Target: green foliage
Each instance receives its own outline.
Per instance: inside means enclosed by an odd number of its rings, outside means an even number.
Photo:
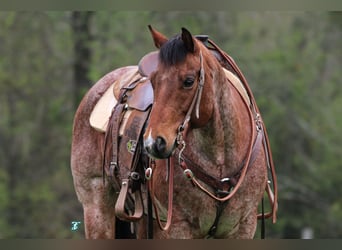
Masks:
[[[40,237],[57,237],[62,234],[63,228],[69,229],[69,223],[62,225],[62,220],[55,215],[55,208],[61,194],[55,193],[52,189],[52,177],[60,172],[62,167],[68,167],[72,117],[73,113],[71,99],[68,93],[72,86],[71,81],[72,73],[69,68],[71,59],[70,48],[54,44],[68,37],[69,32],[59,33],[55,31],[61,28],[57,25],[65,19],[65,14],[57,16],[47,13],[19,12],[17,13],[1,13],[0,26],[5,28],[0,31],[0,39],[4,42],[0,53],[5,60],[1,61],[0,79],[1,118],[0,134],[1,142],[0,148],[2,177],[1,188],[7,190],[0,195],[4,201],[0,203],[0,209],[7,216],[2,216],[0,220],[1,237],[17,237],[21,238]],[[68,193],[73,191],[71,179],[69,177],[68,188]],[[73,200],[70,204],[78,202]],[[69,25],[63,27],[69,29]],[[54,230],[50,225],[54,224]],[[68,53],[61,57],[64,52]],[[57,220],[52,220],[55,216]],[[60,46],[61,50],[56,49]]]
[[[94,83],[106,73],[118,67],[136,64],[143,55],[155,49],[146,25],[150,24],[170,37],[185,27],[195,34],[208,34],[218,45],[232,56],[245,74],[254,93],[268,130],[278,175],[279,189],[279,207],[278,222],[274,225],[267,221],[267,236],[278,238],[299,238],[303,227],[312,227],[317,238],[337,238],[342,236],[342,203],[341,164],[342,118],[341,114],[342,96],[340,84],[342,20],[342,13],[304,12],[169,12],[126,11],[114,12],[103,11],[93,13],[91,20],[90,39],[85,37],[83,42],[91,47],[90,71],[85,73]],[[0,238],[79,238],[83,236],[83,231],[71,232],[71,221],[82,221],[82,209],[74,192],[69,164],[72,121],[75,110],[74,103],[75,93],[85,93],[86,89],[76,89],[73,77],[73,66],[75,61],[73,33],[71,26],[71,12],[0,12],[0,21],[0,215]]]

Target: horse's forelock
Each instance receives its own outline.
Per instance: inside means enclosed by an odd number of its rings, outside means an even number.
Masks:
[[[184,61],[186,56],[188,52],[181,37],[179,35],[172,38],[165,43],[160,49],[159,58],[160,56],[160,62],[164,64],[169,66],[171,65],[175,65],[179,63]]]

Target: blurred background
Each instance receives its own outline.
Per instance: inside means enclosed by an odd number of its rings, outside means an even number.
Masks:
[[[83,213],[74,191],[70,169],[70,150],[73,116],[82,97],[91,86],[106,73],[118,67],[136,64],[145,53],[155,50],[147,27],[148,23],[168,36],[174,36],[184,26],[194,34],[206,34],[225,51],[233,57],[245,75],[253,91],[267,127],[271,143],[279,184],[279,205],[278,220],[276,224],[266,221],[266,238],[342,238],[342,146],[342,89],[341,85],[342,45],[342,12],[199,12],[104,11],[96,12],[61,12],[0,12],[0,238],[83,238]]]

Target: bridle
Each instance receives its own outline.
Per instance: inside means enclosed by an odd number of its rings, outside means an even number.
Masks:
[[[196,92],[194,96],[191,104],[182,123],[181,124],[178,129],[178,134],[183,132],[186,127],[190,121],[193,110],[195,107],[195,113],[197,120],[199,117],[199,109],[202,95],[204,83],[205,83],[205,73],[203,63],[203,58],[201,50],[199,53],[200,63],[199,77],[198,86]]]
[[[172,156],[167,159],[167,169],[168,171],[167,176],[169,180],[168,197],[168,213],[166,223],[167,224],[163,225],[162,224],[158,210],[155,200],[154,193],[153,181],[150,181],[152,177],[152,172],[156,164],[154,159],[150,159],[150,167],[146,169],[145,176],[146,180],[149,180],[148,185],[151,199],[155,212],[158,224],[161,230],[165,231],[168,230],[171,224],[172,217],[173,195],[173,175],[174,167],[173,158]],[[202,93],[205,80],[205,74],[203,64],[203,58],[201,50],[200,53],[200,64],[199,79],[198,86],[192,101],[183,121],[179,127],[178,126],[178,131],[176,141],[177,146],[182,146],[179,154],[178,163],[181,161],[181,157],[182,153],[186,146],[186,144],[183,138],[183,132],[187,127],[190,120],[194,108],[196,108],[196,118],[199,118],[199,108],[201,100]]]
[[[252,154],[253,142],[253,138],[256,138],[256,131],[260,130],[260,126],[261,125],[257,124],[256,129],[253,128],[254,119],[258,124],[260,122],[259,117],[261,116],[257,114],[257,117],[253,118],[252,112],[248,112],[249,118],[251,125],[251,134],[252,132],[251,140],[249,143],[247,158],[245,163],[241,170],[241,174],[239,180],[236,185],[234,189],[227,195],[223,197],[219,197],[213,194],[199,182],[194,174],[187,166],[182,156],[182,154],[186,146],[184,139],[184,131],[190,120],[191,115],[193,111],[194,105],[192,104],[196,103],[196,118],[199,119],[199,106],[201,99],[201,94],[203,89],[204,83],[204,75],[203,60],[201,50],[200,52],[200,60],[201,64],[199,82],[197,90],[183,123],[179,126],[178,131],[176,143],[182,147],[179,152],[178,161],[179,165],[183,168],[185,176],[190,180],[201,190],[215,200],[220,202],[224,202],[230,199],[237,191],[241,185],[247,172],[247,169],[250,163],[251,158]],[[248,111],[250,109],[248,103],[244,102],[243,102],[246,107]],[[228,176],[227,178],[222,178],[222,181],[229,180]]]
[[[183,153],[186,147],[185,137],[193,111],[195,110],[195,117],[199,120],[199,109],[201,101],[203,89],[205,82],[205,75],[202,52],[199,52],[200,63],[200,67],[198,85],[195,94],[183,121],[178,128],[176,140],[177,149],[175,151],[178,156],[178,164],[183,169],[185,177],[192,182],[194,186],[198,188],[210,197],[221,204],[224,204],[217,215],[214,224],[207,235],[209,235],[213,229],[212,237],[216,230],[219,217],[227,201],[233,197],[239,189],[245,178],[249,166],[252,165],[260,149],[265,132],[261,117],[256,106],[252,101],[249,105],[238,89],[236,89],[248,111],[249,120],[251,125],[251,139],[249,142],[247,155],[243,164],[238,173],[238,180],[235,185],[223,194],[214,194],[207,188],[201,184],[194,172],[188,164]],[[162,224],[156,204],[154,194],[154,188],[151,180],[153,168],[155,167],[155,162],[152,158],[150,161],[150,166],[146,171],[145,176],[148,181],[149,179],[149,189],[150,195],[155,212],[157,221],[161,230],[168,230],[171,224],[172,216],[173,184],[173,172],[174,170],[173,155],[167,161],[167,167],[168,171],[167,175],[169,180],[169,193],[167,219],[165,225]],[[272,216],[275,221],[275,213],[276,207],[273,203],[272,213],[267,215],[263,214],[257,216],[264,218]],[[241,72],[237,67],[235,63],[228,61],[236,66],[237,70],[234,68],[240,76],[241,80],[246,81]],[[229,182],[231,178],[227,177],[220,180],[222,183]],[[272,171],[273,181],[276,182],[276,180]],[[268,156],[266,161],[272,161]],[[276,193],[276,183],[274,187]],[[273,171],[273,161],[272,163],[272,170]],[[267,190],[269,195],[270,190]],[[231,83],[235,88],[235,85]]]

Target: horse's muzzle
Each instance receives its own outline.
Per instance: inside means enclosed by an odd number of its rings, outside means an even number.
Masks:
[[[172,146],[170,151],[169,149],[168,151],[166,140],[162,137],[158,136],[155,140],[151,137],[149,135],[144,141],[144,146],[149,155],[155,158],[160,159],[164,159],[170,157],[172,153],[175,146],[175,145]]]

